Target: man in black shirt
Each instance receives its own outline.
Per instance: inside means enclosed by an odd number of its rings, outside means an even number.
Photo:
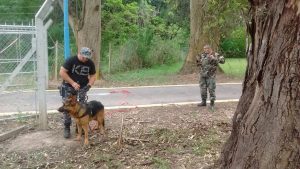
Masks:
[[[59,73],[63,80],[63,82],[61,90],[61,95],[63,99],[66,99],[70,94],[68,88],[72,88],[76,90],[77,91],[81,89],[88,91],[94,83],[96,79],[96,73],[95,66],[92,60],[91,61],[92,56],[92,52],[89,48],[85,47],[83,47],[77,55],[73,57],[68,58],[65,62],[61,68]],[[66,112],[64,114],[64,137],[66,138],[70,138],[70,131],[71,119],[70,115]],[[85,102],[86,97],[86,93],[79,95],[79,101],[81,102]]]

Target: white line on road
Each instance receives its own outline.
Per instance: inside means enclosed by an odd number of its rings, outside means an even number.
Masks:
[[[138,105],[119,106],[115,106],[105,107],[106,110],[125,109],[139,108],[156,107],[162,107],[176,105],[188,105],[197,104],[200,102],[181,102],[177,103],[168,103],[156,104]],[[0,113],[0,116],[9,116],[19,114],[26,114],[26,115],[30,114],[34,114],[38,115],[37,111],[26,111],[22,112],[8,112]],[[218,100],[215,102],[219,103],[236,102],[240,101],[238,100],[240,99],[230,99],[226,100]],[[49,110],[46,112],[50,114],[54,113],[58,113],[58,111],[56,110]]]
[[[142,88],[151,88],[168,87],[177,87],[194,86],[199,86],[199,84],[184,84],[182,85],[169,85],[147,86],[137,86],[123,87],[119,87],[103,88],[91,88],[91,90],[110,90],[121,89],[125,89]],[[7,94],[19,92],[27,93],[31,92],[35,92],[35,90],[25,90],[23,91],[4,91],[3,94]],[[217,83],[217,85],[242,85],[242,83]],[[47,91],[50,92],[58,92],[58,89],[53,89],[49,90],[45,90]]]
[[[86,95],[91,96],[104,96],[112,94],[110,93],[89,93]]]
[[[105,90],[120,89],[126,89],[141,88],[152,88],[167,87],[178,87],[193,86],[199,86],[199,84],[184,84],[182,85],[166,85],[150,86],[137,86],[123,87],[119,87],[103,88],[91,88],[91,90],[98,90],[100,89]],[[217,85],[242,85],[242,83],[217,83]],[[46,90],[49,91],[59,91],[57,90]]]

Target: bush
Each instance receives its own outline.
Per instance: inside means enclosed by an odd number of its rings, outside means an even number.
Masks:
[[[226,37],[221,40],[221,42],[220,46],[222,54],[223,54],[228,58],[245,58],[246,56],[246,33],[243,26],[233,31],[229,37]]]
[[[151,48],[148,53],[144,61],[146,67],[151,67],[155,65],[170,64],[174,63],[180,60],[181,56],[181,52],[182,54],[179,44],[174,40],[162,40],[161,38],[157,37],[153,40]]]
[[[131,70],[143,68],[149,68],[158,65],[174,64],[182,59],[183,53],[180,46],[179,41],[175,39],[171,40],[164,40],[157,36],[151,37],[150,39],[149,35],[143,34],[146,36],[143,38],[141,37],[135,40],[132,39],[127,41],[124,45],[120,46],[114,46],[112,50],[111,63],[111,73]]]

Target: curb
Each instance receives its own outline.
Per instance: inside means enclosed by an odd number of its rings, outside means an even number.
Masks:
[[[11,130],[2,134],[0,134],[0,142],[4,141],[12,137],[17,135],[22,131],[28,127],[24,125],[24,126],[19,127],[13,130]]]
[[[150,86],[152,85],[146,86],[131,86],[111,87],[102,87],[104,88],[98,87],[93,87],[89,90],[105,90],[122,89],[126,89],[143,88],[148,88],[171,87],[176,87],[193,86],[199,86],[199,84],[197,83],[195,84],[190,84],[172,85],[156,85]],[[230,83],[216,83],[216,85],[241,85],[244,83],[240,82],[234,82]],[[50,92],[57,92],[60,90],[56,89],[48,89],[45,91]],[[6,91],[2,93],[5,94],[15,93],[17,91]],[[24,93],[37,92],[34,90],[25,90]]]
[[[188,105],[192,105],[200,103],[198,102],[178,102],[176,103],[164,103],[156,104],[138,105],[131,105],[115,106],[105,107],[106,110],[110,110],[127,109],[140,108],[159,107],[175,106]],[[25,111],[23,112],[14,112],[0,113],[0,117],[3,116],[9,116],[19,114],[23,114],[26,115],[21,117],[30,117],[37,116],[40,114],[35,111]],[[216,100],[216,103],[222,103],[237,102],[240,100],[238,99],[229,99],[227,100]],[[48,109],[47,114],[51,114],[60,113],[56,110],[49,110]],[[0,119],[0,121],[11,120],[18,118],[16,117],[12,117],[8,118]]]

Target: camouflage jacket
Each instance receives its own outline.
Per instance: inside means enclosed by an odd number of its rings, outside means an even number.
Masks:
[[[196,57],[197,65],[200,69],[200,73],[202,77],[215,77],[216,75],[216,71],[219,63],[222,64],[226,63],[225,62],[225,58],[217,53],[213,52],[212,54],[208,54],[204,53],[198,54]]]

